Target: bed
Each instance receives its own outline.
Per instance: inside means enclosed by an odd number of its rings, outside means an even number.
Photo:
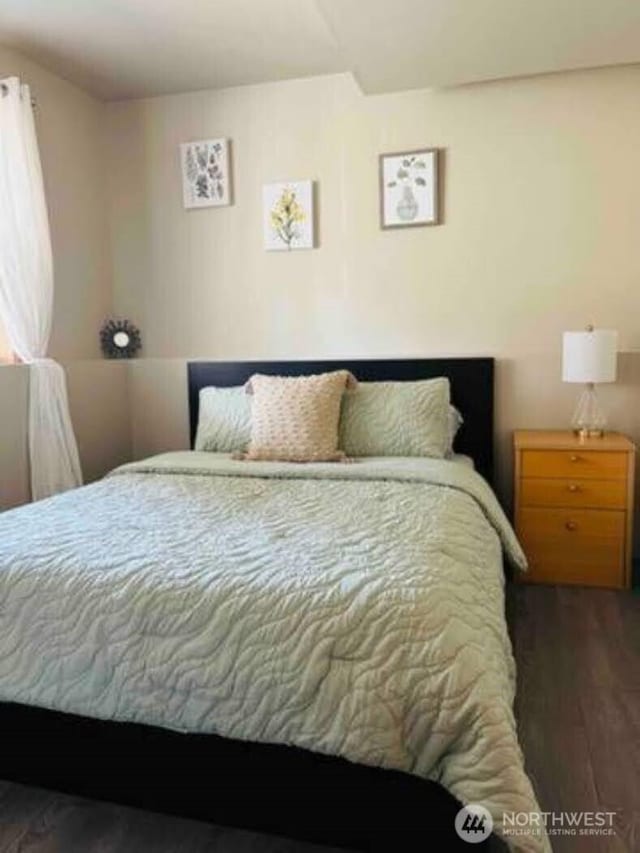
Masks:
[[[524,557],[488,484],[492,474],[493,363],[490,358],[400,361],[249,363],[193,362],[188,367],[191,428],[194,439],[201,387],[240,385],[255,372],[296,375],[345,368],[362,380],[449,377],[453,400],[466,418],[455,450],[471,458],[485,479],[455,460],[367,459],[353,465],[238,462],[225,454],[187,452],[163,455],[119,468],[102,482],[0,516],[0,723],[3,738],[0,777],[155,809],[358,849],[468,849],[453,830],[460,802],[486,803],[500,832],[502,811],[535,812],[538,808],[522,764],[512,711],[514,668],[503,612],[502,552],[521,565]],[[546,850],[546,839],[532,836],[506,839],[513,849]],[[499,850],[502,844],[494,835],[484,844]]]

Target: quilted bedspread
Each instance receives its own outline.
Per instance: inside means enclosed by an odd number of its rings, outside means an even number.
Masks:
[[[213,732],[233,738],[289,744],[363,763],[402,770],[438,781],[464,803],[480,803],[489,809],[500,833],[503,811],[539,811],[524,769],[513,717],[514,665],[504,617],[502,551],[520,568],[525,568],[523,553],[490,488],[472,469],[452,462],[423,459],[368,459],[346,464],[241,463],[219,454],[190,452],[165,455],[122,468],[98,483],[0,515],[0,699],[98,718],[139,722],[194,732]],[[549,850],[546,837],[525,836],[506,840],[515,850]]]

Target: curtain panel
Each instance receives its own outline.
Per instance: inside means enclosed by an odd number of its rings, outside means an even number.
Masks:
[[[13,77],[0,81],[0,313],[12,351],[29,367],[29,447],[32,499],[37,500],[80,485],[82,476],[77,447],[69,412],[65,372],[61,366],[47,356],[52,320],[54,283],[52,251],[43,180],[29,87]]]

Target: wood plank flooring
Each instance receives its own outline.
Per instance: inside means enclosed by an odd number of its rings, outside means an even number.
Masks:
[[[640,595],[596,590],[512,585],[508,592],[508,615],[519,673],[516,712],[525,760],[543,810],[566,811],[598,810],[617,811],[616,835],[608,838],[554,837],[553,848],[560,853],[638,853],[640,849]],[[327,853],[329,848],[163,816],[0,782],[0,853],[223,853]]]
[[[315,853],[327,853],[331,848],[235,829],[227,828],[140,811],[111,804],[89,801],[14,784],[0,783],[0,852],[5,853]]]
[[[518,669],[516,709],[520,739],[529,773],[544,811],[616,811],[615,836],[598,838],[559,836],[552,838],[553,849],[559,853],[638,853],[640,849],[640,594],[579,588],[518,585],[510,588],[507,611]]]

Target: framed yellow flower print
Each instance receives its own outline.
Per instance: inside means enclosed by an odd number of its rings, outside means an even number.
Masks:
[[[267,251],[287,251],[314,248],[314,183],[310,180],[266,184],[263,188],[264,227],[264,246]]]

